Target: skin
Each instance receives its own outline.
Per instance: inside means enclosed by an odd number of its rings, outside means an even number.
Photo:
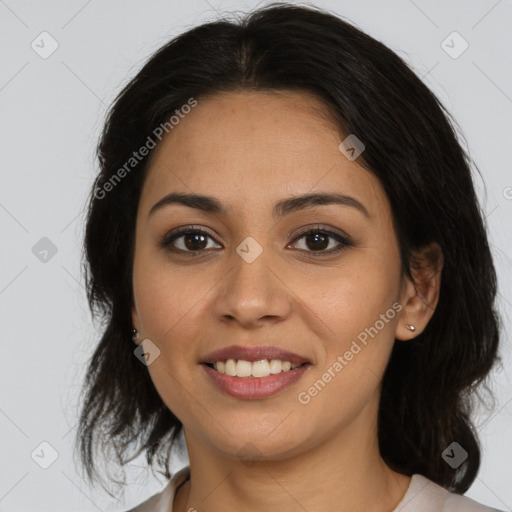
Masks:
[[[180,488],[172,510],[182,512],[192,507],[201,512],[228,510],[261,511],[392,511],[406,492],[411,478],[392,471],[380,457],[377,438],[377,415],[382,377],[395,339],[411,340],[425,328],[438,302],[441,267],[434,260],[438,246],[417,255],[424,264],[414,272],[416,283],[402,278],[398,247],[387,196],[377,178],[339,151],[338,146],[346,137],[325,114],[325,106],[312,95],[295,92],[266,93],[245,91],[224,93],[204,99],[177,125],[155,150],[139,203],[133,276],[135,302],[132,313],[133,326],[162,351],[147,370],[164,402],[183,423],[191,470],[191,480]],[[278,346],[307,357],[313,364],[297,383],[270,398],[245,401],[225,394],[212,384],[198,361],[209,352],[234,344]],[[397,301],[403,307],[325,387],[304,406],[296,396],[313,385],[364,330],[376,322]],[[315,206],[274,220],[271,207],[282,198],[314,192],[339,192],[358,199],[370,213],[369,219],[355,208],[336,204]],[[227,209],[227,215],[206,213],[183,205],[168,205],[147,216],[152,206],[171,191],[216,196]],[[332,255],[320,257],[311,236],[299,238],[301,228],[317,226],[348,236],[353,244]],[[203,245],[181,236],[173,245],[190,253],[181,255],[162,248],[158,242],[173,229],[191,224],[210,233]],[[235,251],[247,236],[253,237],[264,251],[250,264]],[[335,238],[327,238],[322,252],[340,246]],[[207,247],[198,255],[189,255],[197,247]],[[405,324],[415,325],[415,333],[406,329]],[[256,453],[253,463],[246,461]]]

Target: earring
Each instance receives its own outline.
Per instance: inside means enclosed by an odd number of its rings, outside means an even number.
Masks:
[[[415,326],[411,325],[406,325],[406,328],[413,332],[416,330]]]
[[[136,329],[132,329],[132,341],[135,343],[137,343],[137,341],[139,338],[139,334],[140,334]]]

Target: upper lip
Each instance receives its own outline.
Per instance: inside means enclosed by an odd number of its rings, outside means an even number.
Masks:
[[[267,359],[278,359],[282,361],[288,361],[293,364],[297,364],[310,363],[307,358],[286,350],[271,346],[246,347],[238,345],[233,345],[212,352],[205,356],[200,363],[214,363],[220,361],[225,361],[229,359],[244,360],[252,362]]]

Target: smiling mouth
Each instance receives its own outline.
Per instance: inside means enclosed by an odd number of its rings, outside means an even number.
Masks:
[[[202,363],[222,374],[233,377],[248,378],[262,378],[292,371],[302,366],[311,365],[307,362],[300,364],[293,364],[289,361],[277,359],[263,359],[253,362],[241,359],[228,359],[225,361],[218,361],[214,363]]]

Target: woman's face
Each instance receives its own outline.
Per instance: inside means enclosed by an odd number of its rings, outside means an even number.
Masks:
[[[395,338],[407,338],[404,316],[408,281],[401,286],[400,258],[389,203],[379,180],[338,149],[345,136],[320,114],[326,107],[312,96],[296,93],[231,92],[200,100],[157,147],[141,196],[137,218],[133,279],[134,293],[133,324],[142,334],[145,349],[155,358],[147,367],[161,399],[184,424],[186,435],[226,455],[246,456],[256,452],[259,457],[277,459],[299,453],[359,424],[365,432],[375,432],[380,384]],[[264,377],[229,376],[204,364],[210,353],[227,348],[228,353],[213,357],[226,361],[231,353],[236,363],[226,363],[225,371],[262,373],[283,370],[283,365],[261,361],[294,359],[274,351],[290,351],[309,363],[303,366]],[[206,196],[220,208],[214,210],[207,201],[196,201],[196,207],[170,201],[150,210],[169,193]],[[352,198],[324,205],[301,199],[276,208],[282,201],[313,194],[336,194]],[[187,226],[190,233],[161,242],[167,235]],[[233,352],[232,346],[252,349],[264,347],[263,352]],[[309,229],[319,229],[319,234],[302,235]]]

